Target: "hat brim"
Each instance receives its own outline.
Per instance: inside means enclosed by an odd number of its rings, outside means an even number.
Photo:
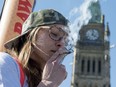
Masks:
[[[17,45],[17,44],[21,44],[20,43],[21,38],[28,34],[29,32],[30,31],[32,30],[27,30],[29,31],[27,31],[24,33],[20,35],[15,37],[16,38],[13,38],[5,43],[4,46],[5,48],[11,50],[12,48],[13,47]]]

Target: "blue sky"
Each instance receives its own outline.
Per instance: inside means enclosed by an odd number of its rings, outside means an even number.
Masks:
[[[68,18],[70,18],[69,14],[72,9],[75,8],[79,8],[82,4],[85,1],[83,0],[35,0],[37,1],[35,6],[34,11],[39,11],[37,10],[48,8],[52,8],[60,12],[65,16]],[[116,5],[116,1],[114,0],[100,0],[101,8],[102,12],[105,16],[105,23],[108,22],[109,22],[109,24],[111,35],[110,37],[111,45],[116,44],[116,21],[115,23],[116,19],[116,9],[115,11]],[[69,64],[73,61],[73,54],[70,54],[69,57],[68,55],[64,61],[65,66],[66,64],[66,68],[68,72],[68,76],[67,79],[58,87],[70,87],[72,69],[72,65]],[[116,75],[116,70],[115,66],[116,58],[115,59],[116,55],[116,47],[112,48],[110,52],[111,59],[110,66],[111,64],[110,68],[111,66],[111,87],[115,87],[116,85],[116,77],[115,73]],[[1,12],[2,5],[4,0],[0,0],[0,10]],[[79,15],[77,11],[76,17],[79,17]],[[71,21],[73,21],[72,18]]]

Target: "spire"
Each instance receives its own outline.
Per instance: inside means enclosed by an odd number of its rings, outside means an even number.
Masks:
[[[105,31],[107,36],[110,36],[109,24],[107,21],[106,30]]]
[[[103,23],[104,25],[105,21],[105,15],[102,15],[101,18],[101,23]]]
[[[105,38],[104,36],[106,42],[107,40],[109,43],[110,39],[110,35],[109,24],[107,23],[105,30]]]
[[[91,3],[91,6],[90,4],[89,9],[91,13],[92,18],[91,18],[89,22],[100,23],[101,23],[101,9],[100,5],[99,0],[96,1],[95,3],[95,1]]]

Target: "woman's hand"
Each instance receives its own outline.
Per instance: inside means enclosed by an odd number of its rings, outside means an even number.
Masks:
[[[63,81],[64,80],[66,79],[67,75],[67,73],[64,65],[62,64],[61,63],[64,57],[65,55],[66,57],[66,52],[68,51],[64,48],[61,48],[54,54],[53,55],[47,62],[44,68],[42,77],[42,81],[45,82],[46,87],[47,87],[47,83],[52,84],[52,86],[50,87],[58,87]]]

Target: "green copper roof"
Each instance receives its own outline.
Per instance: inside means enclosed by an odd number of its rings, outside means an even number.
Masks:
[[[92,2],[89,8],[89,9],[91,13],[92,17],[89,22],[101,23],[101,10],[99,0],[95,2]]]

